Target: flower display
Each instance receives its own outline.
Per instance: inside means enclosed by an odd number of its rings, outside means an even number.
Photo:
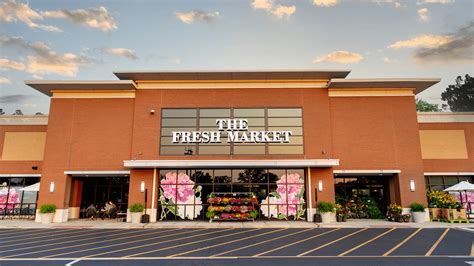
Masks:
[[[20,201],[20,197],[16,190],[14,188],[10,188],[9,190],[5,188],[5,189],[0,190],[0,209],[2,209],[2,210],[6,208],[9,209],[14,209],[16,206]],[[7,202],[7,198],[8,196],[8,200]]]
[[[262,201],[262,214],[270,218],[286,219],[290,216],[294,216],[295,220],[302,218],[306,210],[304,207],[304,181],[298,173],[289,174],[281,176],[279,180],[277,180],[277,188],[275,192],[270,193],[268,197]]]
[[[201,190],[201,185],[195,188],[195,184],[186,173],[167,172],[164,179],[161,180],[160,191],[160,201],[162,209],[160,220],[165,219],[169,212],[184,219],[194,219],[199,215],[202,209]]]

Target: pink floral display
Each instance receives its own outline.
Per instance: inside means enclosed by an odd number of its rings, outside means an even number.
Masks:
[[[20,201],[19,195],[14,188],[12,188],[8,191],[9,190],[5,189],[0,190],[0,209],[2,209],[2,210],[6,208],[9,209],[14,209],[16,206]],[[6,204],[7,202],[7,195],[8,197],[8,204]]]
[[[458,192],[454,193],[452,193],[456,198],[459,202],[463,202],[463,207],[466,208],[467,208],[466,195],[467,193],[467,201],[470,203],[472,211],[474,211],[474,192],[461,192],[462,196],[462,200],[461,201],[460,193]]]
[[[160,200],[163,210],[161,216],[161,220],[165,218],[168,213],[172,213],[184,219],[193,219],[198,216],[202,209],[201,190],[201,186],[194,188],[195,184],[186,173],[167,172],[164,179],[161,180],[161,193]],[[199,196],[195,196],[197,192]]]
[[[299,219],[303,214],[305,210],[302,205],[304,204],[304,196],[303,198],[304,185],[303,181],[301,177],[297,172],[292,174],[284,175],[276,182],[277,184],[276,195],[274,194],[269,196],[264,200],[262,202],[262,212],[265,216],[269,217],[273,217],[281,219],[285,219],[289,216],[295,216],[295,219]],[[270,208],[267,207],[266,204],[270,204]]]

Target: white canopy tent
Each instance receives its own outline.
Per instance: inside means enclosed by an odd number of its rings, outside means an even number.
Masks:
[[[40,182],[36,183],[32,185],[25,187],[19,190],[25,191],[38,192],[40,188]]]
[[[460,194],[461,205],[463,205],[463,201],[462,192],[464,191],[465,193],[467,210],[469,214],[471,213],[470,202],[468,201],[468,197],[467,192],[474,192],[474,184],[472,184],[466,181],[463,181],[459,183],[450,187],[447,188],[443,191],[450,192],[459,192]]]

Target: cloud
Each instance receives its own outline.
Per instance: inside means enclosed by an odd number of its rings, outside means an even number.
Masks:
[[[407,48],[413,47],[414,48],[434,48],[448,43],[452,41],[452,37],[448,35],[434,35],[424,34],[426,35],[421,35],[408,40],[398,41],[388,46],[388,48],[394,49]]]
[[[383,57],[382,60],[383,62],[389,64],[398,63],[398,60],[389,58],[387,57]]]
[[[427,47],[422,47],[414,51],[413,57],[416,63],[463,63],[467,62],[472,63],[474,62],[474,21],[471,21],[467,26],[459,28],[457,31],[450,34],[451,38],[449,42],[443,43],[437,46]]]
[[[319,57],[314,60],[313,59],[313,63],[322,63],[326,62],[337,63],[346,63],[344,64],[351,63],[357,63],[364,59],[364,57],[358,53],[354,53],[346,51],[336,51],[320,57]]]
[[[101,7],[85,9],[69,10],[63,9],[59,10],[47,11],[40,13],[45,17],[49,18],[64,19],[80,25],[100,30],[106,32],[117,29],[117,25],[114,19],[105,7],[101,6]]]
[[[29,42],[20,37],[16,37],[0,36],[0,46],[10,46],[32,53],[27,57],[28,61],[26,69],[27,72],[33,75],[38,75],[55,74],[72,77],[76,75],[80,66],[91,64],[93,60],[90,59],[83,56],[78,56],[74,54],[70,53],[59,54],[46,44],[41,42]]]
[[[418,0],[417,3],[417,5],[428,4],[451,4],[455,2],[455,0]]]
[[[21,71],[25,70],[25,66],[23,63],[14,61],[8,59],[0,58],[0,69],[11,69]]]
[[[139,59],[135,51],[130,49],[124,48],[103,48],[102,51],[108,54],[113,55],[125,57],[133,60],[137,60]]]
[[[215,21],[219,16],[219,12],[211,12],[207,13],[203,11],[197,10],[192,10],[194,11],[186,12],[175,12],[175,16],[182,22],[187,24],[191,24],[195,22],[202,22],[211,23]]]
[[[19,21],[23,23],[29,27],[35,29],[39,29],[52,32],[62,32],[59,28],[53,26],[40,24],[35,23],[34,21],[41,20],[44,18],[39,13],[34,10],[30,8],[28,4],[19,3],[14,0],[8,0],[0,4],[0,20],[7,22],[15,22]]]
[[[8,78],[0,76],[0,84],[8,84],[12,82],[8,79]]]
[[[13,94],[11,95],[1,96],[0,99],[0,103],[19,103],[24,101],[31,97],[30,96],[22,94]]]
[[[251,3],[252,7],[257,10],[260,9],[264,10],[268,13],[274,16],[279,19],[289,19],[290,16],[296,12],[296,8],[293,4],[293,6],[289,6],[278,4],[275,8],[274,4],[275,0],[253,0]]]
[[[334,6],[338,4],[339,4],[339,0],[314,0],[313,3],[314,5],[318,6],[329,7]]]
[[[424,22],[430,21],[429,20],[429,10],[426,8],[420,8],[422,9],[418,9],[418,12],[417,10],[419,17],[419,19]]]

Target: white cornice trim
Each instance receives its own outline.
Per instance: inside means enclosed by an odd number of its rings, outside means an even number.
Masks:
[[[23,174],[0,174],[0,177],[41,177],[41,174],[30,174],[27,173]]]
[[[474,176],[474,172],[425,172],[424,175],[427,176],[472,176],[470,175]]]
[[[474,112],[449,113],[428,113],[424,112],[426,113],[418,113],[417,115],[418,119],[418,123],[474,123]]]
[[[337,174],[348,175],[376,175],[393,174],[397,174],[401,173],[401,170],[391,170],[381,169],[377,169],[375,170],[334,170],[333,173],[337,175]]]
[[[194,167],[203,168],[227,168],[244,167],[248,168],[267,167],[331,167],[339,165],[339,159],[316,159],[312,160],[308,159],[303,159],[301,160],[128,160],[124,161],[124,166],[128,168],[190,168]]]
[[[128,175],[130,174],[130,170],[122,170],[118,171],[66,171],[63,173],[67,175],[78,176],[100,176],[119,175]]]

